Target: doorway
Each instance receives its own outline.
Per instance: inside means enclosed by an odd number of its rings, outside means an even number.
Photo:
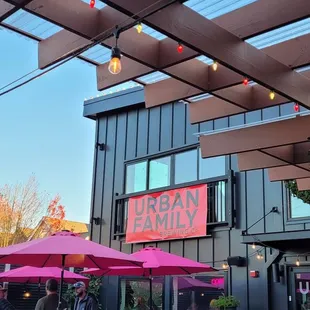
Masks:
[[[290,272],[290,294],[289,298],[290,304],[290,310],[310,310],[310,266],[308,267],[292,268]]]

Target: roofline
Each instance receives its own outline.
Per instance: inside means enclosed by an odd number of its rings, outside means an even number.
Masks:
[[[97,119],[99,114],[106,114],[117,111],[121,110],[135,107],[138,105],[144,105],[145,99],[144,93],[144,89],[140,87],[137,87],[118,92],[113,94],[107,95],[84,101],[84,105],[83,116],[92,119]]]

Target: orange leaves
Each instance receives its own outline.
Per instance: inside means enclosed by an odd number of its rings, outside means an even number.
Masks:
[[[64,206],[60,204],[61,197],[57,194],[51,201],[48,207],[48,218],[47,220],[50,227],[50,233],[53,233],[62,229],[62,221],[65,217],[66,213],[65,212],[65,208]]]

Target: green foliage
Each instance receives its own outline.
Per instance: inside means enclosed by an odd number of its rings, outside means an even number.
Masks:
[[[86,275],[86,277],[90,278],[90,280],[89,285],[87,290],[88,294],[94,296],[99,302],[100,295],[100,288],[102,281],[102,277],[99,277],[90,275]],[[64,295],[64,297],[67,301],[70,306],[71,304],[71,309],[73,309],[73,307],[75,299],[75,292],[70,285]],[[101,304],[99,303],[99,309],[101,309]]]
[[[293,181],[288,181],[286,182],[286,186],[291,192],[293,196],[298,198],[302,200],[304,203],[309,204],[310,204],[310,190],[302,191],[298,191],[298,189],[297,184],[295,180],[291,180]]]
[[[210,304],[211,308],[223,309],[237,307],[240,305],[239,299],[238,301],[234,296],[219,296],[218,299],[213,299]]]
[[[130,284],[131,283],[126,283],[126,288],[125,305],[125,309],[133,309],[135,304],[134,296],[134,292]]]

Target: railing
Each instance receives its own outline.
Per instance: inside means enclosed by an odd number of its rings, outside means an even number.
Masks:
[[[199,183],[207,185],[207,220],[206,225],[210,226],[214,226],[220,224],[227,224],[233,227],[233,202],[233,192],[232,172],[220,180],[206,183]],[[118,239],[126,235],[126,231],[127,226],[128,210],[128,204],[129,198],[137,196],[136,192],[135,194],[129,194],[115,197],[114,210],[114,238]],[[191,185],[183,185],[184,188]],[[157,191],[162,191],[162,189],[158,189]],[[140,193],[137,195],[141,195]]]

